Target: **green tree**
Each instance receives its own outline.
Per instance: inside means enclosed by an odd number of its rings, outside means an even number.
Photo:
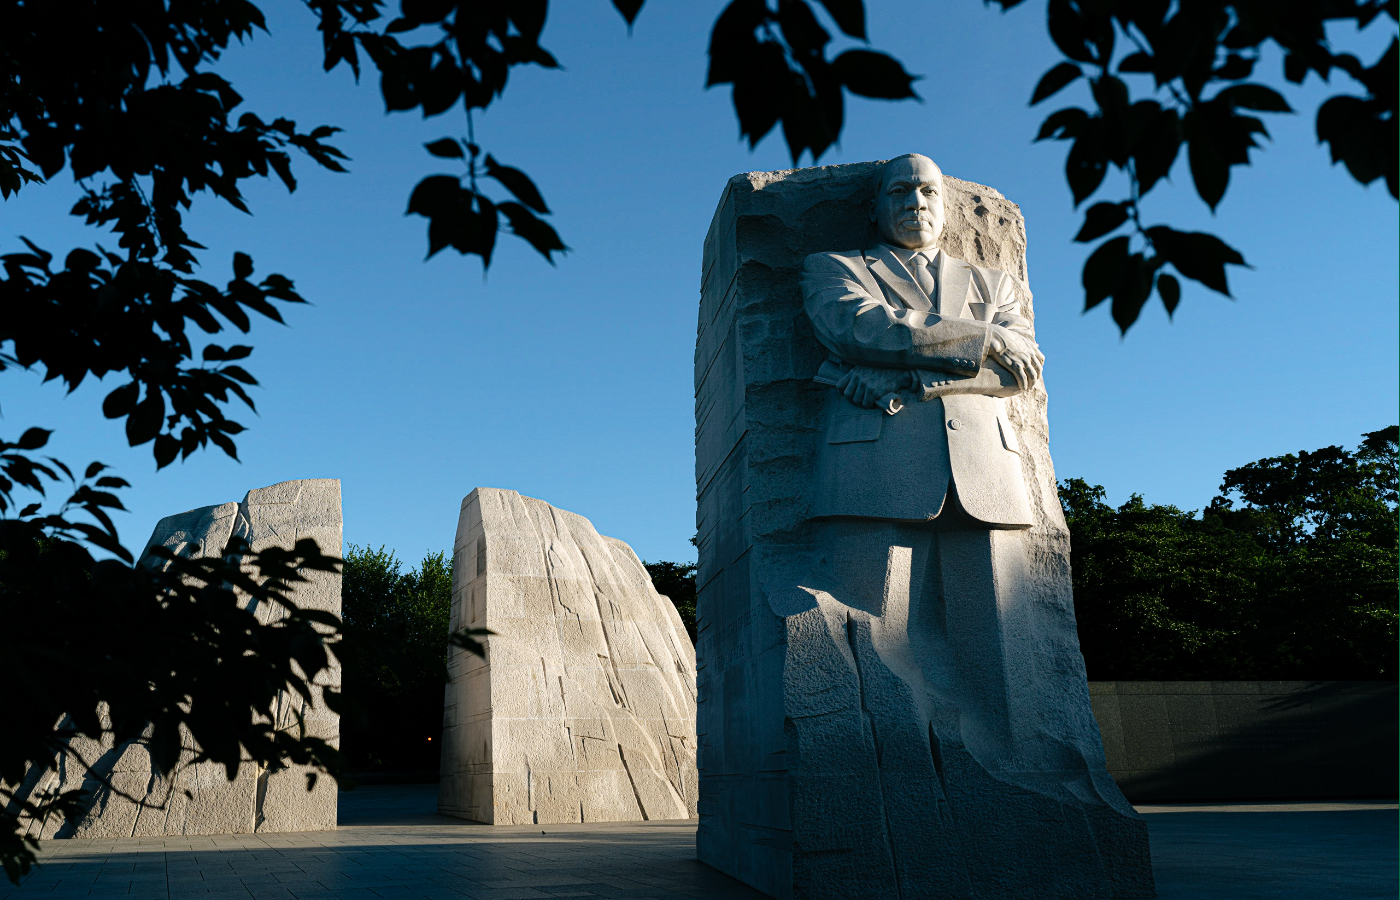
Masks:
[[[1262,550],[1252,538],[1224,529],[1217,520],[1203,520],[1172,506],[1148,505],[1136,494],[1116,509],[1104,503],[1104,488],[1090,485],[1080,479],[1067,479],[1060,484],[1061,500],[1070,530],[1075,607],[1081,645],[1091,680],[1175,680],[1244,678],[1234,639],[1248,628],[1254,609],[1256,576],[1264,561]]]
[[[667,561],[642,563],[650,574],[653,585],[657,592],[667,597],[676,608],[693,644],[697,641],[696,620],[696,564]]]
[[[1204,513],[1237,533],[1249,535],[1267,551],[1269,563],[1259,576],[1259,597],[1270,615],[1261,618],[1255,638],[1258,653],[1295,672],[1325,671],[1337,679],[1394,678],[1396,673],[1397,533],[1397,426],[1368,434],[1356,452],[1337,446],[1264,459],[1226,473],[1219,496]]]
[[[442,552],[426,554],[419,566],[405,574],[393,551],[350,545],[345,551],[342,588],[344,647],[338,652],[343,664],[343,694],[353,713],[342,723],[342,750],[354,771],[437,772],[440,751],[452,589],[452,561]]]
[[[1104,490],[1078,478],[1061,482],[1061,500],[1072,535],[1072,562],[1079,635],[1090,677],[1097,680],[1290,679],[1349,680],[1396,678],[1397,600],[1396,427],[1369,434],[1356,452],[1334,447],[1261,460],[1225,473],[1220,495],[1199,516],[1170,506],[1148,505],[1137,494],[1116,510],[1104,503]]]

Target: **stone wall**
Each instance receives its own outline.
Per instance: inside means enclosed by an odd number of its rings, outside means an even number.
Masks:
[[[85,787],[90,791],[86,816],[73,827],[58,818],[29,823],[29,833],[38,838],[85,838],[330,830],[336,828],[337,788],[333,778],[319,778],[314,791],[307,792],[306,767],[293,765],[273,770],[243,764],[232,782],[221,765],[207,762],[195,765],[183,764],[169,777],[156,777],[144,746],[136,742],[115,746],[79,738],[71,748],[122,792],[145,799],[139,805],[113,793],[60,757],[49,768],[32,767],[20,789],[24,793]],[[248,492],[243,501],[199,508],[164,518],[157,525],[142,556],[142,564],[155,563],[148,551],[156,545],[190,557],[221,555],[231,537],[242,537],[257,552],[277,545],[289,549],[300,539],[312,537],[324,553],[339,554],[342,542],[341,482],[332,478],[284,482]],[[279,727],[294,728],[300,716],[308,734],[338,744],[339,717],[319,702],[321,689],[340,686],[339,662],[318,677],[309,703],[283,693],[271,713]],[[338,573],[308,572],[308,581],[292,586],[290,596],[299,606],[341,614],[341,578]],[[261,609],[258,616],[273,614],[271,609]]]
[[[655,591],[646,570],[626,543],[599,535],[587,519],[509,490],[478,488],[463,500],[454,551],[452,628],[488,628],[485,659],[456,649],[449,659],[450,682],[446,691],[439,812],[495,825],[693,818],[696,804],[694,650],[674,605]]]
[[[1397,684],[1393,682],[1089,682],[1090,694],[1103,737],[1109,771],[1132,802],[1191,800],[1244,800],[1397,796]]]

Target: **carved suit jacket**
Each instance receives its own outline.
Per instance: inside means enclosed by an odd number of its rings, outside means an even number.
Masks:
[[[844,369],[854,365],[910,370],[915,386],[903,394],[904,408],[896,414],[857,406],[833,388],[828,391],[818,462],[814,516],[846,516],[904,521],[926,521],[939,515],[951,494],[969,517],[990,528],[1024,528],[1033,524],[1020,457],[1020,442],[1006,414],[1004,398],[1020,391],[1010,374],[986,357],[993,323],[1029,333],[1029,323],[1019,316],[1012,275],[967,263],[939,250],[931,266],[936,272],[936,296],[928,296],[888,245],[879,244],[869,250],[811,254],[805,261],[802,282],[805,309],[818,339],[833,357],[828,363]]]

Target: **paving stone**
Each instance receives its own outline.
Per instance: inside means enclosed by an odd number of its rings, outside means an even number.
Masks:
[[[160,842],[143,839],[45,842],[39,865],[18,889],[0,881],[0,900],[146,900],[559,900],[566,897],[623,900],[760,900],[764,896],[695,860],[695,823],[618,823],[550,828],[545,836],[529,827],[491,827],[444,819],[444,823],[419,826],[354,826],[335,831],[279,835],[276,848],[261,836],[251,836],[234,848],[217,850],[211,837]],[[1140,809],[1150,828],[1159,900],[1371,900],[1396,896],[1396,805],[1392,803],[1288,804],[1157,806]],[[406,793],[407,805],[436,802],[432,792]]]

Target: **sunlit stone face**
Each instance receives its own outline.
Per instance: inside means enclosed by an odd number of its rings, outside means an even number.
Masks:
[[[920,155],[895,159],[886,164],[873,213],[881,239],[887,243],[913,250],[935,247],[944,226],[945,218],[941,169],[931,160]]]

